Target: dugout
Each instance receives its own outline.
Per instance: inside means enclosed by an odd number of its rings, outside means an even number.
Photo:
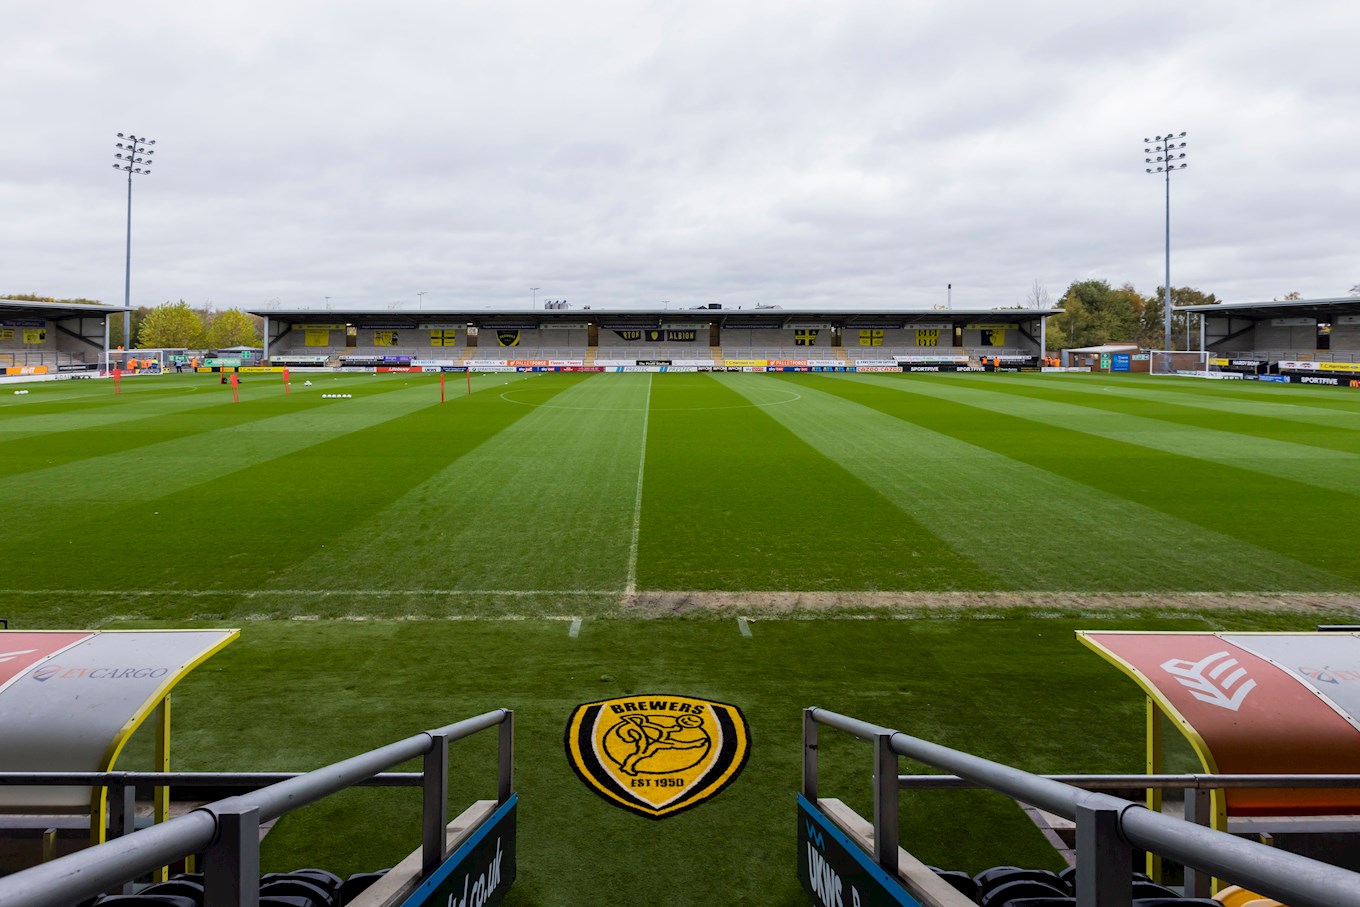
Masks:
[[[1330,298],[1263,301],[1180,307],[1176,311],[1203,315],[1205,348],[1210,353],[1209,366],[1213,370],[1280,376],[1287,382],[1356,386],[1360,379],[1360,296]]]
[[[1291,776],[1360,774],[1360,633],[1312,633],[1099,632],[1079,631],[1077,639],[1135,681],[1146,695],[1146,773],[1163,775],[1167,761],[1163,727],[1168,724],[1183,736],[1207,775]],[[1360,827],[1360,787],[1252,787],[1222,787],[1186,792],[1186,819],[1229,833],[1272,836],[1277,846],[1353,869],[1360,869],[1355,844]],[[1163,805],[1160,789],[1148,788],[1148,808],[1160,811]]]
[[[0,376],[20,376],[75,374],[106,369],[109,356],[108,316],[131,311],[124,307],[93,304],[44,302],[0,298]]]
[[[99,786],[28,786],[13,780],[13,774],[114,771],[137,731],[149,722],[154,740],[136,749],[151,751],[154,771],[170,771],[171,691],[198,666],[239,637],[238,630],[216,630],[0,631],[0,773],[9,776],[0,786],[0,867],[34,848],[41,833],[52,828],[63,850],[103,842],[109,832],[111,812],[107,788]],[[153,821],[164,822],[169,816],[169,788],[159,787],[154,792]]]

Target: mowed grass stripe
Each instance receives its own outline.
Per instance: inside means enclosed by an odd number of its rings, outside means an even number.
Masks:
[[[772,410],[802,405],[793,389],[761,407],[710,375],[663,375],[653,384],[638,582],[642,590],[778,590],[969,589],[997,588],[1001,582],[949,547],[929,528],[781,425]],[[772,379],[745,376],[747,381],[765,383]]]
[[[1147,415],[1152,415],[1165,406],[1182,407],[1198,412],[1206,410],[1231,416],[1249,416],[1274,430],[1298,432],[1298,425],[1321,427],[1327,434],[1360,431],[1360,395],[1328,388],[1239,381],[1191,380],[1134,375],[1126,376],[1085,375],[1078,373],[1056,375],[1008,374],[1003,381],[1007,388],[1059,389],[1066,393],[1112,398],[1116,401],[1141,401],[1150,405]],[[1306,443],[1310,433],[1305,429],[1301,437],[1292,436],[1288,439]],[[986,379],[994,376],[967,376]]]
[[[945,403],[919,402],[888,388],[827,379],[823,376],[785,376],[778,381],[734,382],[755,399],[771,397],[792,386],[804,397],[798,406],[771,408],[771,415],[932,529],[963,557],[1003,579],[995,588],[1104,592],[1332,589],[1340,582],[1336,577],[1212,531],[1174,519],[1133,502],[1017,460],[998,450],[961,440],[906,418],[928,408],[947,420],[964,412]]]
[[[209,386],[207,376],[147,378],[158,386],[143,386],[133,390],[125,387],[122,395],[115,395],[112,383],[107,381],[73,382],[51,382],[31,387],[32,396],[21,398],[35,402],[0,406],[0,456],[4,455],[8,445],[23,438],[50,436],[58,432],[102,429],[230,401],[229,393],[223,399],[215,378]],[[99,391],[87,390],[93,386]]]
[[[1304,483],[1345,495],[1360,495],[1360,433],[1321,429],[1306,431],[1299,426],[1245,415],[1216,416],[1180,406],[1116,398],[1112,395],[1075,395],[1058,386],[1017,387],[998,375],[966,375],[916,383],[915,390],[992,412],[1003,413],[1132,445],[1213,462],[1266,475]]]
[[[1288,571],[1291,558],[1298,570],[1295,581],[1272,587],[1281,590],[1352,590],[1360,583],[1360,564],[1349,554],[1360,541],[1360,511],[1350,499],[1316,487],[1203,460],[1106,439],[969,404],[966,387],[947,379],[906,376],[876,380],[878,376],[858,375],[836,381],[841,386],[876,387],[901,396],[893,415],[1162,513],[1162,520],[1145,521],[1143,531],[1150,536],[1164,532],[1172,519],[1195,525],[1205,532],[1238,539],[1268,561],[1254,566]],[[1253,566],[1242,561],[1235,565],[1242,575],[1251,575]],[[1224,588],[1251,591],[1259,587],[1235,584]],[[875,394],[870,405],[881,406],[883,398]],[[1122,551],[1110,559],[1117,560],[1127,555]],[[1277,557],[1269,564],[1269,552]]]
[[[392,384],[367,390],[341,382],[328,387],[308,389],[311,393],[249,406],[222,403],[208,409],[156,417],[140,423],[140,434],[154,438],[158,429],[169,437],[144,446],[132,438],[129,447],[86,458],[79,456],[85,446],[98,450],[97,429],[87,433],[60,433],[52,439],[53,453],[74,448],[67,461],[0,479],[0,503],[9,506],[48,507],[121,505],[131,496],[146,499],[172,492],[413,412],[437,402],[426,387]],[[324,400],[321,392],[357,392],[352,400]],[[121,438],[119,429],[109,431]]]
[[[514,418],[459,451],[446,451],[441,468],[359,520],[338,530],[325,546],[272,579],[273,586],[337,591],[324,605],[327,612],[347,606],[345,588],[390,589],[623,590],[628,572],[628,555],[647,401],[648,375],[600,375],[588,377],[560,376],[513,385],[489,403]],[[417,612],[465,609],[469,602],[432,595],[427,603],[413,605]],[[375,606],[367,597],[351,605],[367,611]],[[456,434],[464,430],[453,420],[446,431]],[[432,450],[444,446],[437,438],[428,439]]]
[[[126,399],[118,412],[104,412],[105,419],[91,421],[87,412],[66,421],[51,416],[45,432],[0,441],[0,477],[20,475],[54,466],[134,451],[203,433],[259,424],[262,431],[270,428],[261,421],[285,412],[292,415],[319,407],[334,407],[336,402],[322,398],[320,390],[299,391],[295,398],[284,399],[282,391],[252,400],[244,397],[240,404],[233,404],[229,393],[200,393],[207,385],[180,384],[175,395]],[[402,390],[410,385],[388,381],[362,386],[361,398]],[[219,388],[214,377],[213,391]],[[168,376],[158,380],[171,381]]]
[[[215,432],[209,443],[151,460],[138,485],[119,484],[122,500],[103,508],[74,499],[42,521],[35,518],[25,532],[0,534],[0,559],[7,563],[8,586],[33,589],[164,590],[164,596],[139,599],[135,612],[182,619],[200,613],[194,600],[175,597],[175,589],[254,589],[327,544],[336,528],[352,525],[383,509],[406,490],[523,414],[501,402],[498,388],[438,405],[425,388],[413,388],[370,400],[366,417],[356,407],[342,420],[339,407],[359,401],[338,401],[333,416],[342,426],[307,426],[310,414],[291,417],[299,423],[291,433],[277,431],[252,440],[259,446],[247,452],[234,432]],[[83,603],[66,593],[25,597],[18,608],[26,625],[71,622]],[[73,488],[45,487],[46,493],[80,493],[92,464],[81,464],[86,473],[63,477]],[[226,615],[245,601],[214,601],[214,614]],[[155,468],[179,481],[157,482]]]

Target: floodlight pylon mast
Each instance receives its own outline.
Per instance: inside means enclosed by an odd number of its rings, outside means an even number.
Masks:
[[[113,168],[127,172],[127,208],[125,262],[125,279],[123,347],[125,351],[131,349],[130,324],[130,260],[131,238],[132,175],[149,175],[155,151],[147,146],[156,145],[155,140],[128,134],[118,133],[116,137],[120,140],[115,147],[122,150],[114,155],[117,162],[113,164]]]
[[[1172,328],[1170,266],[1170,171],[1186,169],[1187,165],[1183,160],[1186,156],[1186,152],[1179,150],[1187,147],[1183,140],[1187,133],[1183,131],[1178,134],[1155,135],[1152,139],[1144,138],[1145,153],[1158,156],[1145,158],[1145,163],[1156,166],[1145,168],[1146,173],[1164,173],[1165,185],[1165,261],[1164,296],[1165,349],[1172,349]]]

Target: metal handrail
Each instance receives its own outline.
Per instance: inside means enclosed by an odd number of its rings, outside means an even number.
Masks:
[[[1036,776],[1086,790],[1132,789],[1212,790],[1229,788],[1235,789],[1353,788],[1360,787],[1360,775],[1352,774],[1153,774],[1059,774]],[[901,789],[985,789],[985,784],[954,775],[921,775],[903,774],[897,779]]]
[[[1143,806],[1105,794],[1091,792],[838,713],[812,707],[804,712],[804,796],[816,802],[816,727],[822,724],[877,744],[875,782],[875,857],[882,866],[897,871],[897,756],[906,756],[1078,823],[1078,865],[1087,867],[1078,877],[1078,904],[1129,904],[1130,847],[1156,853],[1190,867],[1219,876],[1296,907],[1360,907],[1360,874],[1153,812]]]
[[[239,787],[257,789],[307,774],[302,772],[241,772],[237,773],[108,771],[110,772],[0,772],[0,786],[127,786],[197,788]],[[423,782],[424,774],[417,772],[383,772],[358,782],[353,786],[370,787],[419,787]]]
[[[258,874],[258,826],[263,823],[350,787],[412,758],[426,757],[423,829],[424,868],[427,875],[443,856],[447,806],[447,744],[500,724],[501,742],[498,800],[508,801],[513,785],[511,761],[513,712],[499,709],[432,730],[251,792],[220,800],[168,821],[22,871],[0,879],[0,903],[8,907],[62,907],[96,895],[133,878],[194,854],[204,853],[206,907],[222,904],[255,905],[259,894],[252,883]],[[437,839],[432,841],[431,828],[437,828]],[[245,854],[253,837],[254,851]]]

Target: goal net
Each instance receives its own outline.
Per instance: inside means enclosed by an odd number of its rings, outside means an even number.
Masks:
[[[1150,351],[1150,373],[1154,375],[1206,375],[1210,372],[1209,364],[1211,353],[1200,351],[1155,351]]]

